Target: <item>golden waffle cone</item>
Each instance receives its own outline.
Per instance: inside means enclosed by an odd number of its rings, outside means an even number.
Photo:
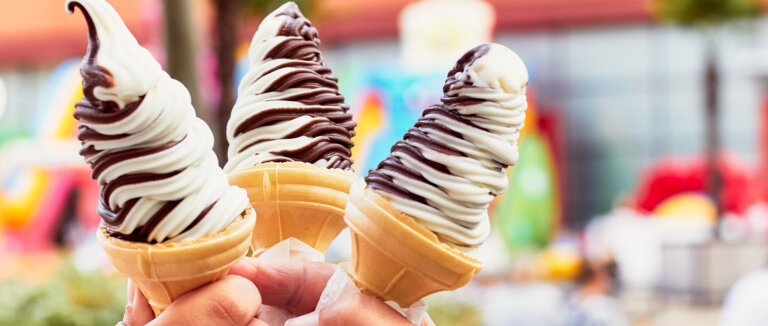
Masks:
[[[360,290],[366,293],[397,302],[402,307],[407,307],[426,296],[436,292],[456,289],[466,284],[483,267],[481,262],[441,243],[435,234],[420,225],[410,216],[397,210],[389,201],[366,186],[362,179],[352,185],[345,219],[350,228],[352,241],[352,252],[348,272]]]
[[[281,241],[293,237],[311,246],[322,253],[326,251],[329,245],[346,226],[343,220],[344,210],[348,200],[348,191],[356,177],[352,172],[338,169],[328,169],[301,162],[287,162],[283,163],[266,163],[233,172],[229,176],[229,182],[246,190],[253,207],[258,213],[258,222],[253,229],[252,246],[256,256]]]
[[[180,296],[199,287],[222,278],[226,275],[230,267],[242,258],[249,248],[251,231],[256,218],[253,210],[249,208],[244,214],[224,230],[214,235],[190,241],[154,244],[126,241],[111,237],[103,226],[98,229],[97,236],[111,263],[119,272],[133,280],[144,294],[156,315],[160,314],[168,305]]]

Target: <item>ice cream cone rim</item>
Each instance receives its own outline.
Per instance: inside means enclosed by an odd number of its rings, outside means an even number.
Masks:
[[[305,162],[293,161],[288,162],[270,162],[262,163],[249,167],[238,169],[230,173],[236,173],[241,171],[245,171],[253,169],[278,168],[304,169],[309,170],[313,170],[326,171],[343,175],[348,175],[352,176],[355,173],[351,170],[346,170],[338,168],[324,168],[316,166],[310,163]]]
[[[356,179],[356,175],[352,171],[339,169],[329,169],[302,162],[269,162],[233,171],[229,175],[231,184],[245,189],[255,210],[259,212],[259,223],[255,224],[252,244],[255,256],[265,249],[289,237],[294,237],[324,253],[330,243],[346,225],[343,219],[349,196],[349,188]]]
[[[327,204],[308,201],[294,200],[288,201],[277,201],[278,205],[291,206],[298,206],[296,207],[302,206],[306,207],[307,206],[316,206],[338,211],[339,214],[344,214],[344,209],[336,206]],[[257,202],[257,206],[269,205],[274,207],[274,204],[270,201],[266,201],[264,202]],[[266,203],[269,202],[269,204]]]
[[[169,252],[180,250],[188,250],[200,246],[222,241],[229,235],[233,234],[245,227],[252,224],[251,220],[256,218],[255,211],[249,206],[239,217],[226,228],[218,233],[193,240],[184,240],[179,242],[159,243],[154,244],[139,242],[127,241],[115,238],[109,235],[106,231],[106,226],[100,225],[97,234],[99,239],[103,239],[102,243],[119,250],[139,250]]]
[[[297,162],[271,162],[259,164],[250,167],[239,169],[228,174],[232,175],[246,173],[250,171],[274,169],[276,170],[285,169],[305,170],[319,173],[320,174],[330,174],[335,177],[348,178],[355,178],[356,176],[353,171],[334,168],[331,169],[318,167],[306,162]]]

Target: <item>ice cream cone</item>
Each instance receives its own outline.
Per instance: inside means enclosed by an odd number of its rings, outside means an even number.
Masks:
[[[266,163],[233,172],[229,176],[230,184],[238,186],[246,190],[253,207],[258,213],[258,222],[253,229],[252,247],[256,256],[281,241],[293,237],[324,253],[332,241],[346,226],[343,220],[344,211],[348,198],[348,191],[355,178],[353,173],[345,170],[320,168],[310,164],[301,162],[288,162],[284,163]]]
[[[352,252],[348,272],[361,291],[388,300],[396,301],[401,307],[408,307],[429,294],[441,291],[456,289],[466,284],[483,267],[481,262],[440,242],[436,235],[419,224],[410,216],[399,211],[388,200],[366,187],[366,183],[361,180],[352,185],[349,202],[347,206],[345,219],[350,228],[352,240]]]
[[[241,259],[246,253],[250,244],[250,237],[256,217],[254,211],[249,207],[242,216],[221,232],[195,240],[154,244],[126,241],[111,237],[106,231],[106,227],[100,227],[97,233],[98,240],[106,252],[111,263],[119,272],[132,279],[146,296],[155,314],[159,315],[169,304],[183,294],[224,277],[231,266]]]

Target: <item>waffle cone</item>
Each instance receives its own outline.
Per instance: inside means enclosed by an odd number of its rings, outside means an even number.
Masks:
[[[389,201],[366,186],[362,179],[352,185],[349,202],[347,206],[345,219],[350,228],[352,241],[352,252],[348,272],[360,290],[383,299],[395,301],[402,307],[408,307],[429,294],[441,291],[456,289],[464,285],[478,272],[482,269],[482,263],[440,242],[435,234],[420,225],[410,216],[396,209]]]
[[[255,219],[255,212],[249,208],[244,214],[224,230],[216,234],[195,240],[172,243],[148,244],[121,240],[110,236],[102,225],[97,232],[97,236],[111,263],[119,272],[133,280],[144,294],[156,315],[160,314],[169,304],[183,294],[224,277],[231,266],[242,258],[248,250],[251,232]]]
[[[355,178],[352,172],[336,169],[327,169],[301,162],[287,162],[285,163],[266,163],[233,172],[229,176],[230,184],[238,186],[246,190],[253,207],[258,213],[258,222],[253,229],[252,246],[256,256],[281,241],[293,237],[311,246],[322,253],[326,251],[329,245],[346,226],[343,219],[345,206],[348,200],[348,191]]]

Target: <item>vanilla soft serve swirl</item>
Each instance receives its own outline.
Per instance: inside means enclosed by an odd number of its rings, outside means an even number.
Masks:
[[[516,163],[518,157],[517,140],[524,121],[527,106],[525,92],[528,80],[526,68],[518,56],[506,47],[496,44],[485,44],[468,51],[449,73],[444,86],[442,103],[426,109],[420,119],[392,149],[390,156],[369,172],[365,182],[379,194],[389,198],[396,208],[412,217],[419,223],[436,234],[441,241],[461,250],[469,250],[480,245],[489,236],[490,224],[487,210],[492,198],[506,190],[508,183],[505,167]]]
[[[317,31],[301,13],[294,3],[288,2],[264,18],[252,40],[248,55],[250,67],[239,86],[238,97],[227,126],[227,137],[229,142],[228,161],[224,170],[229,172],[267,162],[297,161],[310,163],[323,168],[351,169],[352,161],[350,157],[355,124],[342,95],[338,92],[337,79],[323,63],[320,51]]]
[[[94,177],[102,187],[98,210],[109,233],[114,237],[130,241],[153,242],[192,240],[219,232],[239,217],[248,206],[248,200],[244,190],[227,184],[227,177],[219,167],[216,157],[212,150],[213,136],[206,124],[195,116],[189,93],[181,83],[169,77],[147,50],[140,46],[112,7],[103,0],[67,0],[66,7],[70,14],[78,7],[85,16],[89,31],[89,46],[81,66],[83,80],[84,100],[76,104],[75,118],[79,121],[79,138],[82,144],[81,154],[91,166]]]

